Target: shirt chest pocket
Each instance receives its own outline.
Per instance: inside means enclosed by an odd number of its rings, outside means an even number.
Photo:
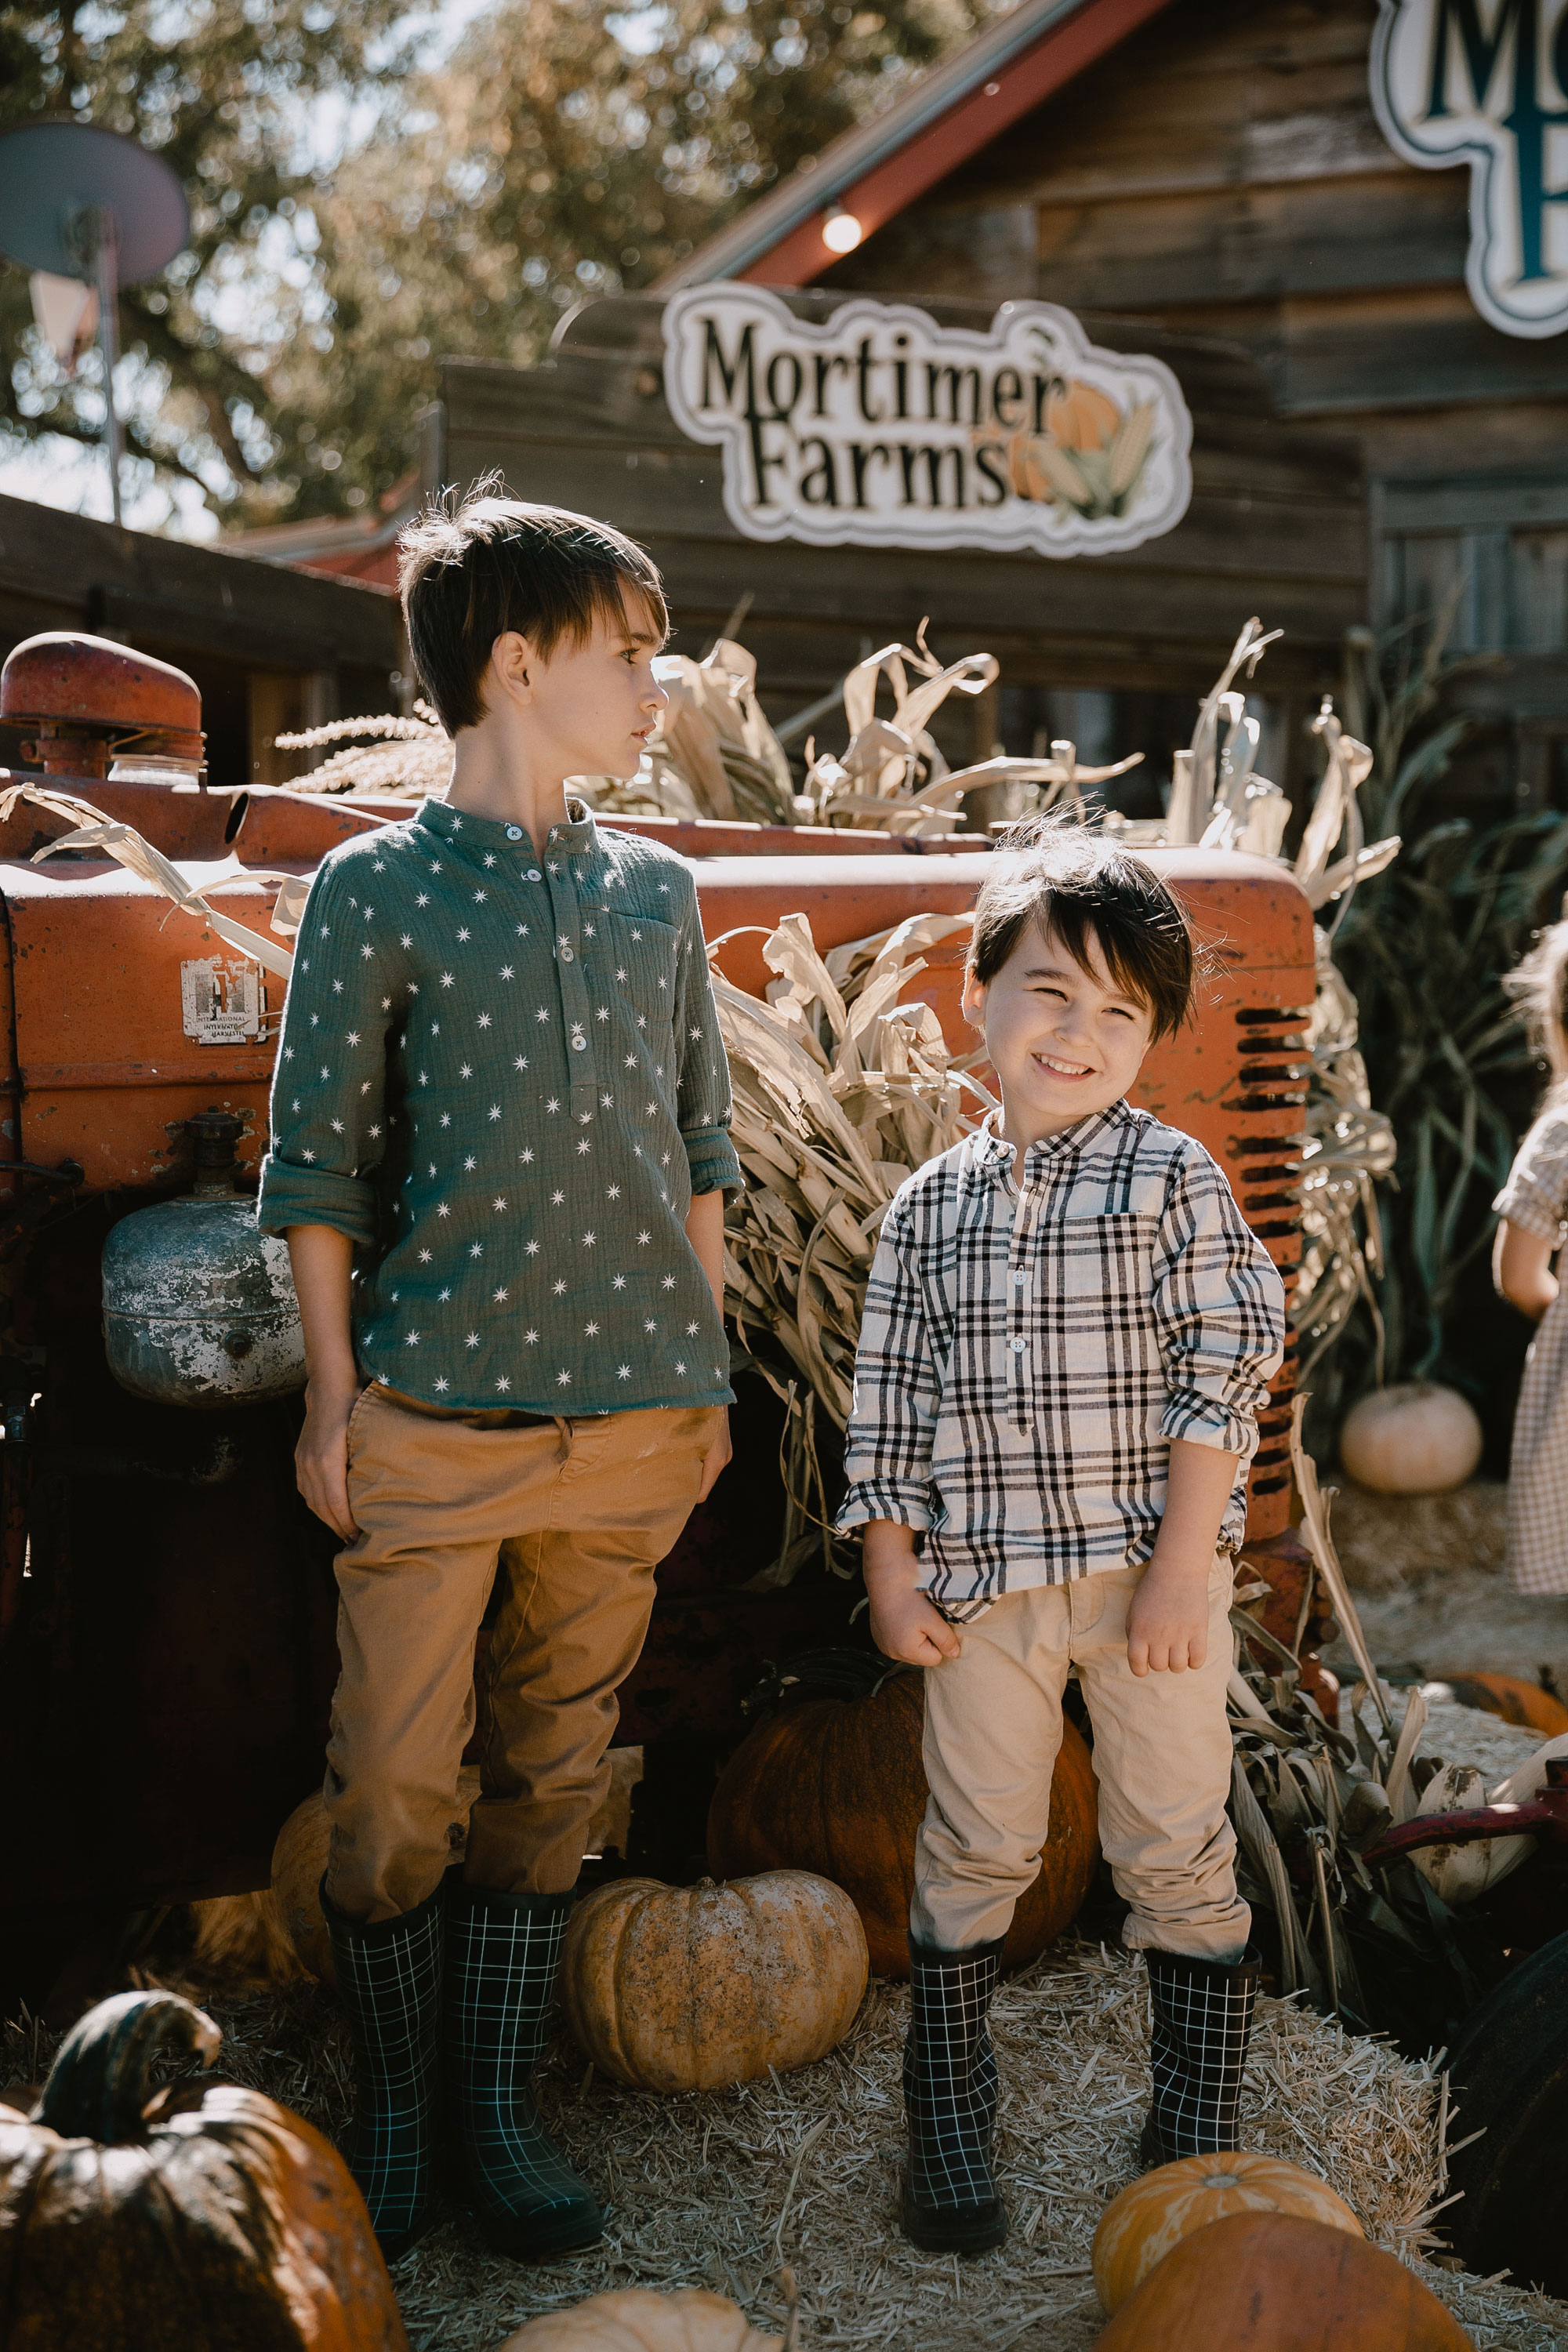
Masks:
[[[595,982],[615,998],[645,1035],[659,1028],[668,1033],[675,1021],[677,1006],[678,932],[674,926],[651,918],[607,912],[598,917],[603,950],[595,975]]]
[[[1156,1219],[1137,1210],[1069,1214],[1043,1228],[1025,1266],[1022,1303],[1034,1303],[1048,1318],[1055,1311],[1077,1318],[1085,1313],[1112,1319],[1120,1308],[1141,1309],[1153,1291],[1152,1263]]]

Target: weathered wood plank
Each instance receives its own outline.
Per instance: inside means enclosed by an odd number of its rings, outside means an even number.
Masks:
[[[39,606],[68,607],[83,626],[112,606],[115,625],[234,656],[315,669],[353,664],[388,673],[398,666],[399,620],[395,599],[361,583],[312,577],[216,550],[141,533],[0,496],[0,587]]]

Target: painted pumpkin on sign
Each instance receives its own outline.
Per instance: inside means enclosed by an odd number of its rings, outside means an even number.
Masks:
[[[1439,2300],[1395,2257],[1323,2222],[1279,2213],[1235,2215],[1208,2223],[1177,2243],[1110,2320],[1096,2342],[1095,2352],[1474,2352],[1473,2342]]]
[[[361,2194],[334,2148],[305,2120],[248,2088],[180,2084],[149,2100],[146,2070],[154,2053],[174,2046],[212,2062],[222,2038],[212,2020],[177,1995],[157,1990],[120,1995],[93,2009],[63,2042],[34,2115],[25,2119],[0,2109],[0,2277],[5,2278],[5,2341],[36,2352],[407,2352],[407,2339]]]
[[[1363,2229],[1352,2211],[1323,2180],[1284,2160],[1247,2150],[1190,2157],[1152,2169],[1123,2189],[1106,2208],[1095,2232],[1092,2252],[1094,2283],[1102,2308],[1112,2315],[1178,2242],[1207,2225],[1238,2212],[1287,2212],[1360,2236]]]
[[[646,1879],[626,1879],[602,1887],[575,1907],[568,1928],[561,1977],[563,2000],[575,2039],[603,2072],[633,2087],[665,2094],[718,2088],[807,2064],[837,2046],[855,2019],[868,1975],[866,1939],[853,1904],[839,1887],[803,1871],[783,1870],[726,1883],[678,1887]]]
[[[708,1862],[716,1877],[788,1867],[819,1874],[847,1892],[862,1919],[873,1972],[900,1979],[909,1976],[907,1937],[916,1835],[929,1792],[922,1761],[923,1683],[919,1674],[898,1673],[867,1698],[811,1700],[784,1708],[752,1730],[726,1768],[710,1803],[708,1828]],[[1007,1969],[1025,1966],[1068,1927],[1083,1904],[1099,1859],[1096,1785],[1086,1743],[1068,1721],[1051,1789],[1049,1826],[1039,1874],[1019,1903],[1003,1955]]]

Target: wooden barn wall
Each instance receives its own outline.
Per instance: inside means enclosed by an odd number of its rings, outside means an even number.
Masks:
[[[758,544],[741,536],[722,511],[720,451],[686,440],[668,414],[662,384],[662,303],[636,296],[590,304],[571,321],[550,365],[522,372],[472,362],[444,366],[442,478],[462,484],[498,466],[513,491],[604,515],[645,541],[664,571],[681,650],[699,654],[744,597],[752,600],[744,628],[770,716],[780,720],[826,691],[863,653],[897,638],[909,642],[929,614],[932,647],[945,659],[980,647],[997,654],[1007,695],[1037,698],[1036,728],[1047,693],[1135,693],[1150,739],[1115,741],[1161,758],[1189,731],[1194,698],[1206,689],[1249,613],[1269,611],[1290,629],[1268,684],[1280,707],[1304,712],[1335,677],[1342,631],[1365,610],[1364,506],[1354,447],[1283,426],[1272,416],[1268,381],[1234,344],[1177,341],[1086,317],[1086,327],[1125,347],[1156,349],[1174,368],[1194,416],[1194,499],[1176,529],[1127,554],[1053,561],[1027,555]],[[986,697],[979,707],[954,698],[938,731],[951,758],[1030,748]],[[930,305],[947,323],[988,324],[989,308],[949,300]],[[826,315],[842,296],[810,294],[792,298],[803,316]],[[817,731],[834,742],[832,719]]]
[[[1357,445],[1366,474],[1373,548],[1371,616],[1382,625],[1429,611],[1459,582],[1454,648],[1506,657],[1485,691],[1523,730],[1521,801],[1540,800],[1554,761],[1560,799],[1568,788],[1568,472],[1563,464],[1568,334],[1534,342],[1503,335],[1479,318],[1465,289],[1469,172],[1415,170],[1394,155],[1369,103],[1368,60],[1376,0],[1174,0],[1174,5],[826,275],[825,285],[885,294],[919,288],[997,300],[1027,293],[1178,331],[1236,339],[1258,359],[1284,420]]]

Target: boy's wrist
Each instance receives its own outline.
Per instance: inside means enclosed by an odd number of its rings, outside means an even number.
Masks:
[[[1215,1547],[1212,1546],[1205,1552],[1195,1551],[1188,1547],[1163,1546],[1157,1541],[1147,1564],[1146,1573],[1156,1573],[1163,1579],[1177,1580],[1187,1577],[1194,1581],[1206,1580],[1214,1561]]]

